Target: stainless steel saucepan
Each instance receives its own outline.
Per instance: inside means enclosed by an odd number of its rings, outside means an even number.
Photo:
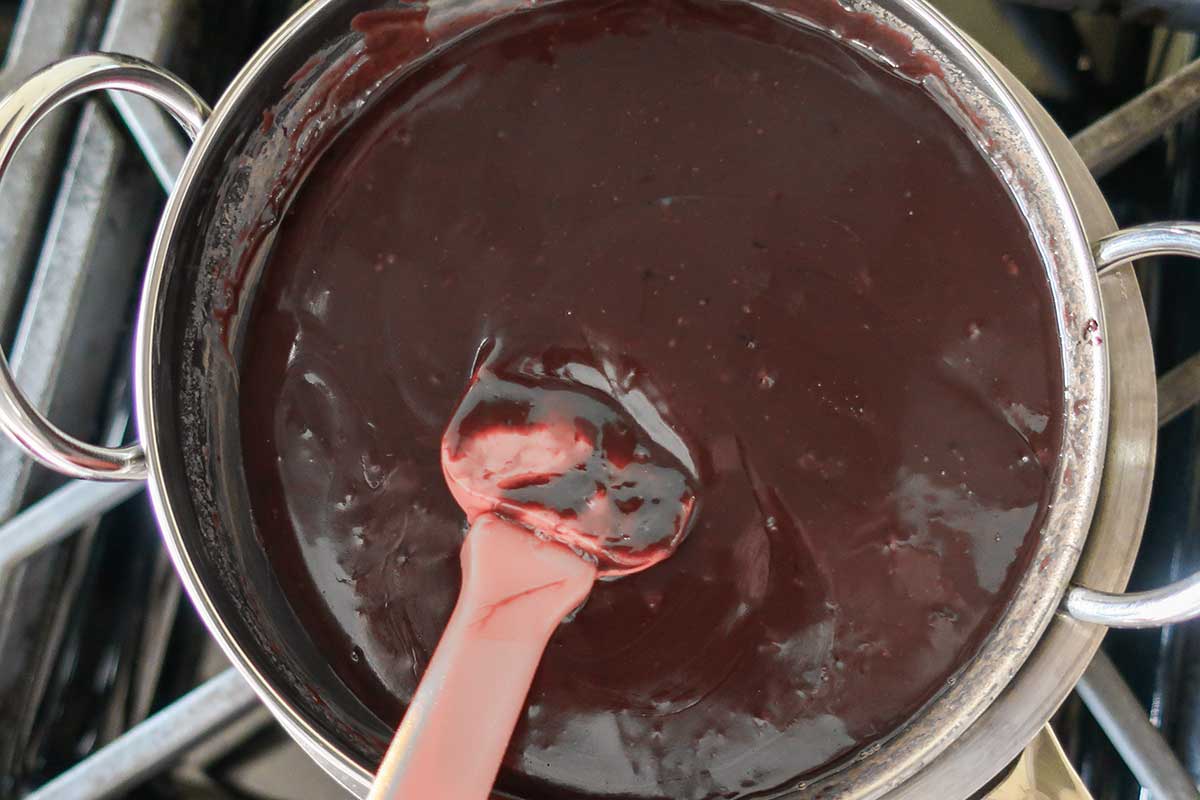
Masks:
[[[248,310],[273,228],[290,197],[278,187],[296,185],[323,148],[405,65],[372,63],[350,19],[381,0],[313,0],[285,24],[246,65],[212,110],[178,79],[152,64],[113,54],[84,55],[53,64],[0,102],[0,173],[31,128],[55,107],[93,90],[123,90],[151,98],[172,114],[195,141],[160,221],[145,276],[135,349],[136,410],[140,444],[118,450],[85,444],[64,433],[28,402],[0,359],[0,427],[43,464],[73,477],[98,480],[147,480],[164,539],[194,604],[221,646],[284,727],[316,761],[353,792],[365,797],[375,763],[392,733],[339,682],[290,609],[252,530],[237,436],[237,357]],[[1157,625],[1200,615],[1200,576],[1138,596],[1121,594],[1136,552],[1148,501],[1155,442],[1155,378],[1146,319],[1129,259],[1163,253],[1200,256],[1200,225],[1170,222],[1117,232],[1100,192],[1063,135],[1015,79],[923,0],[849,0],[838,14],[868,14],[911,39],[913,48],[939,66],[943,75],[925,82],[979,139],[1026,216],[1054,294],[1065,383],[1065,439],[1039,544],[1009,606],[973,660],[905,728],[833,772],[797,786],[791,796],[831,798],[966,797],[1016,756],[1066,696],[1097,648],[1105,627]],[[518,2],[430,0],[427,21],[434,46],[493,15],[517,11]],[[802,24],[827,16],[834,0],[760,0],[754,5]]]

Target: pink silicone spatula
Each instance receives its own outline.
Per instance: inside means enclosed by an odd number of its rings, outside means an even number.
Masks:
[[[461,552],[463,582],[457,604],[392,743],[378,771],[370,798],[405,800],[481,800],[488,797],[541,656],[549,638],[562,619],[585,599],[595,580],[596,567],[562,545],[537,538],[529,530],[489,513],[478,517],[468,533]]]
[[[472,524],[461,549],[462,587],[453,613],[377,774],[371,800],[484,800],[488,797],[543,652],[557,625],[584,601],[598,576],[630,574],[666,558],[684,536],[695,497],[687,470],[654,442],[610,396],[548,373],[544,365],[526,358],[515,369],[529,371],[539,379],[534,387],[526,375],[497,368],[491,359],[478,369],[442,440],[442,466],[449,488]]]

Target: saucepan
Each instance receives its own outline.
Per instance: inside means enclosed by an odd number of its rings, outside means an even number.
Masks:
[[[161,103],[194,141],[158,226],[143,287],[135,348],[137,444],[117,450],[83,443],[62,432],[27,400],[0,359],[0,426],[38,461],[75,479],[148,482],[159,525],[186,590],[217,641],[288,732],[337,780],[362,797],[391,732],[336,677],[289,607],[252,529],[236,430],[238,342],[271,232],[315,157],[406,63],[497,15],[517,11],[517,2],[432,0],[428,7],[429,41],[389,63],[370,57],[351,22],[357,14],[384,5],[380,0],[312,0],[265,43],[212,109],[173,75],[144,61],[106,53],[69,58],[33,76],[0,104],[0,172],[31,128],[53,108],[96,89],[130,91]],[[913,50],[938,67],[925,83],[974,132],[1023,210],[1053,291],[1065,385],[1065,435],[1041,538],[1009,605],[974,658],[906,727],[831,772],[794,787],[793,797],[967,796],[1015,756],[1060,703],[1094,651],[1105,627],[1159,625],[1200,615],[1200,576],[1142,595],[1120,595],[1134,559],[1148,498],[1155,434],[1155,384],[1148,329],[1129,259],[1168,252],[1200,257],[1200,224],[1166,223],[1116,231],[1095,184],[1064,137],[1016,80],[923,0],[760,0],[755,5],[805,25],[829,19],[832,6],[845,18],[887,26],[911,41]]]

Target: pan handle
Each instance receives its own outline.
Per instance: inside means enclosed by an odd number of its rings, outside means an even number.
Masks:
[[[96,53],[67,58],[33,75],[0,102],[0,177],[9,166],[20,144],[41,119],[54,109],[86,93],[101,90],[117,90],[135,93],[161,104],[194,140],[211,112],[204,100],[171,73],[140,59],[122,55]],[[4,354],[0,351],[0,428],[31,456],[44,465],[70,477],[97,480],[141,480],[146,478],[145,453],[139,444],[113,449],[84,443],[58,428],[31,403],[16,383]]]
[[[1130,593],[1109,593],[1072,585],[1066,594],[1062,608],[1068,615],[1080,621],[1118,628],[1134,628],[1160,626],[1200,617],[1200,572],[1155,590]],[[1162,222],[1127,228],[1099,240],[1093,249],[1096,266],[1101,275],[1116,268],[1130,259],[1162,255],[1179,255],[1200,258],[1200,224],[1192,222]]]

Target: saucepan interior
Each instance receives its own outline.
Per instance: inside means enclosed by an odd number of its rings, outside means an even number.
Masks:
[[[373,64],[363,59],[360,36],[351,29],[355,14],[379,7],[379,0],[318,0],[301,11],[253,58],[223,98],[191,154],[167,209],[151,262],[139,339],[139,416],[162,526],[192,598],[226,650],[293,734],[344,782],[361,792],[391,732],[341,683],[285,598],[280,582],[290,579],[273,571],[253,530],[246,487],[256,476],[243,473],[238,422],[238,365],[250,306],[275,225],[313,161],[344,126],[404,68],[403,63]],[[924,765],[984,710],[1016,671],[1047,625],[1083,545],[1097,492],[1107,414],[1107,377],[1103,350],[1081,335],[1084,326],[1102,316],[1088,248],[1066,188],[1040,138],[1008,92],[946,21],[916,0],[850,4],[860,23],[881,24],[900,32],[915,52],[938,66],[924,81],[966,128],[974,131],[1025,213],[1052,287],[1059,326],[1068,418],[1048,514],[1027,575],[1020,582],[1007,611],[974,659],[907,727],[827,776],[808,782],[800,791],[828,796],[876,797]],[[755,4],[796,21],[828,18],[833,0],[792,0]],[[453,17],[477,10],[464,2],[431,3],[431,17]]]

